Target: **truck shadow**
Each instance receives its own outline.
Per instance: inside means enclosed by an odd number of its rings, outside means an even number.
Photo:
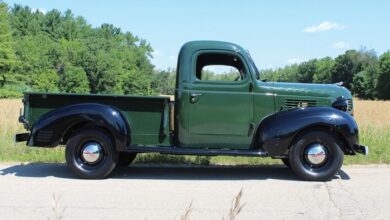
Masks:
[[[136,164],[129,167],[115,169],[113,173],[109,176],[109,179],[145,179],[168,180],[246,180],[260,180],[273,179],[299,181],[302,181],[296,177],[291,170],[284,166],[280,165],[257,165],[235,166],[217,165],[207,166],[185,165],[152,165]],[[18,177],[34,177],[38,178],[43,177],[51,177],[71,179],[78,179],[66,166],[65,164],[29,164],[25,165],[14,165],[0,170],[0,175],[14,175]],[[349,180],[350,178],[347,173],[341,170],[338,175],[335,176],[335,179]]]

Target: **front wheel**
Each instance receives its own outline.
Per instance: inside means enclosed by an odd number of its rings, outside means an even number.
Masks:
[[[291,146],[289,154],[289,161],[291,168],[297,176],[305,180],[314,181],[325,181],[331,179],[340,169],[342,165],[344,156],[343,152],[340,147],[339,141],[332,135],[325,131],[311,131],[304,134]]]
[[[107,177],[115,167],[118,160],[118,154],[115,149],[112,139],[104,132],[99,129],[90,129],[79,132],[68,141],[65,152],[66,160],[68,166],[75,174],[81,178],[88,179],[99,179]]]

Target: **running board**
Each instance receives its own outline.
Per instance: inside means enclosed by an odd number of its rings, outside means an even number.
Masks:
[[[238,150],[230,150],[208,149],[201,149],[185,148],[181,148],[173,146],[169,147],[158,147],[160,146],[147,147],[135,145],[136,146],[132,145],[126,149],[127,152],[140,153],[158,153],[165,154],[188,155],[193,155],[216,156],[220,155],[231,156],[243,156],[250,157],[248,156],[259,157],[264,157],[268,156],[268,153],[263,151]]]

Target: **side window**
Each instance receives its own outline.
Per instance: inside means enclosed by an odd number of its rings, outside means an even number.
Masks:
[[[197,57],[196,68],[196,79],[204,81],[210,80],[217,81],[237,81],[244,80],[246,76],[244,65],[238,57],[234,55],[229,54],[213,53],[205,53],[201,54]]]

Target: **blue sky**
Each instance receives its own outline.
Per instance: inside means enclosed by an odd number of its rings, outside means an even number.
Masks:
[[[216,40],[231,41],[249,49],[257,65],[260,69],[277,67],[314,58],[319,58],[327,56],[335,57],[348,49],[359,49],[363,47],[374,50],[380,54],[390,49],[390,1],[326,0],[321,1],[317,0],[296,0],[292,1],[272,0],[267,1],[231,0],[189,0],[185,1],[175,0],[166,1],[138,0],[127,1],[113,0],[108,1],[98,0],[64,0],[5,0],[10,6],[17,3],[45,12],[55,8],[61,10],[71,9],[75,15],[82,15],[92,26],[98,26],[103,23],[111,23],[125,31],[129,31],[147,40],[155,50],[153,62],[158,69],[165,69],[176,65],[177,54],[182,44],[192,40]]]

